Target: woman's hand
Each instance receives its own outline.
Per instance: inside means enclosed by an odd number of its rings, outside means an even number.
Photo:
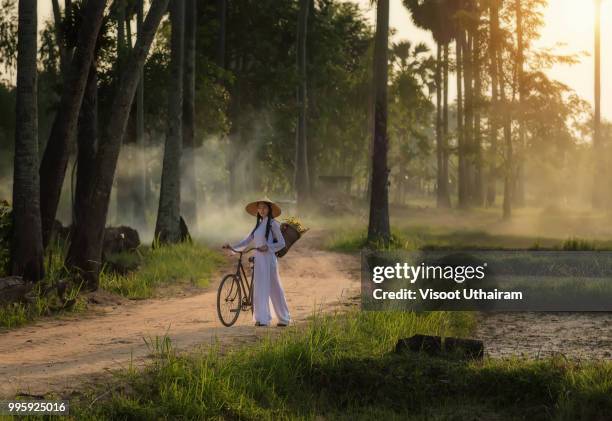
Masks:
[[[265,252],[268,251],[268,245],[264,245],[257,248],[257,250],[261,252]]]

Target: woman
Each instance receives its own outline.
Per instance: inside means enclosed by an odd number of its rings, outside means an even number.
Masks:
[[[280,224],[274,218],[281,214],[281,208],[269,199],[265,198],[261,200],[249,203],[246,207],[246,211],[257,218],[255,226],[249,235],[238,243],[230,247],[234,249],[243,250],[249,243],[254,242],[256,247],[254,269],[255,269],[253,299],[255,326],[268,326],[271,320],[269,301],[271,299],[278,322],[277,326],[284,327],[290,323],[290,316],[284,292],[279,277],[276,252],[285,247],[285,242],[280,229]],[[225,244],[223,248],[229,248],[230,244]]]

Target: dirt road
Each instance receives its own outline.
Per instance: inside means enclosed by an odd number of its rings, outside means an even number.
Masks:
[[[94,311],[57,320],[46,320],[15,330],[0,334],[0,397],[11,397],[18,393],[41,394],[55,392],[64,396],[86,384],[109,378],[108,372],[134,364],[139,366],[147,362],[150,351],[143,338],[163,337],[167,333],[176,349],[188,349],[217,340],[228,346],[247,342],[278,328],[254,328],[250,313],[243,313],[234,327],[226,328],[218,322],[216,311],[216,294],[217,280],[204,292],[189,296],[141,301],[119,301],[112,304],[94,306]],[[296,244],[289,254],[281,260],[280,271],[292,317],[298,322],[305,319],[319,309],[328,310],[339,303],[345,302],[359,293],[359,256],[320,251],[320,234],[312,231]]]

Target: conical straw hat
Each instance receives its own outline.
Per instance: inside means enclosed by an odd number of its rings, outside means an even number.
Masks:
[[[272,211],[272,217],[274,218],[278,217],[281,213],[281,208],[269,198],[265,197],[258,200],[248,203],[245,208],[246,212],[254,216],[257,216],[258,204],[261,202],[269,203],[271,207]]]

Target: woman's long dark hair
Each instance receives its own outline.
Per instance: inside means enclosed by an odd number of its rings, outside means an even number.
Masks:
[[[267,202],[264,202],[268,208],[268,217],[266,225],[266,229],[265,236],[266,240],[268,239],[271,229],[271,222],[273,218],[271,205]],[[256,218],[256,222],[255,226],[252,231],[251,234],[253,234],[260,224],[262,219],[261,215],[257,211]],[[274,239],[274,243],[278,240]]]

